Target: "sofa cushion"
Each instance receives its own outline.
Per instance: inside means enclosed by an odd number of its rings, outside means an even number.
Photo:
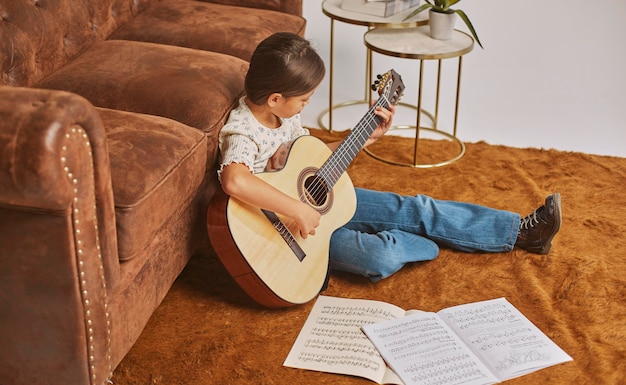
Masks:
[[[140,253],[153,238],[159,229],[182,208],[186,207],[196,194],[204,178],[207,148],[205,135],[196,129],[169,119],[148,115],[98,108],[106,130],[111,168],[111,176],[115,205],[119,255],[120,260],[130,260]]]
[[[64,90],[79,94],[98,107],[162,116],[178,121],[206,132],[210,132],[222,126],[236,100],[243,93],[245,76],[248,66],[246,61],[229,55],[180,47],[140,42],[115,40],[98,42],[67,65],[38,82],[34,87]]]
[[[115,31],[109,38],[141,41],[180,46],[229,54],[249,61],[256,46],[266,37],[276,32],[287,31],[303,35],[306,23],[302,17],[275,11],[208,3],[189,0],[166,0],[154,4],[145,11]]]

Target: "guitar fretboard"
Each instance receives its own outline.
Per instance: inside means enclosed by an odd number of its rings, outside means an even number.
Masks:
[[[317,172],[317,175],[324,180],[327,190],[329,192],[347,168],[381,122],[381,118],[374,113],[376,107],[381,106],[388,109],[390,103],[384,95],[374,103],[348,136],[342,142],[339,146]]]

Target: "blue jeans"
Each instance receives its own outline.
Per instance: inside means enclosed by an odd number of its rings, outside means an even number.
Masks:
[[[440,246],[468,252],[500,252],[512,250],[516,241],[520,219],[520,214],[462,202],[436,200],[426,196],[402,196],[397,194],[356,188],[357,204],[356,212],[351,221],[334,232],[330,241],[330,268],[360,274],[368,277],[373,281],[388,277],[410,262],[432,260],[438,255]]]

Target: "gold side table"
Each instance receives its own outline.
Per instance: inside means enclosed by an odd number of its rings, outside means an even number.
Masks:
[[[365,85],[365,93],[363,100],[352,100],[336,104],[333,104],[334,64],[334,29],[334,20],[354,25],[365,26],[370,30],[373,28],[396,28],[413,27],[428,24],[427,12],[424,12],[408,21],[403,21],[417,6],[388,17],[380,17],[342,9],[342,0],[324,0],[322,3],[322,10],[324,14],[330,18],[330,52],[329,75],[329,107],[320,113],[318,117],[318,123],[321,128],[332,132],[333,112],[334,109],[360,104],[366,104],[368,107],[371,99],[371,52],[368,48],[366,54]],[[324,122],[324,117],[328,114],[328,126]]]
[[[419,60],[419,80],[418,84],[417,117],[416,125],[403,127],[415,130],[413,163],[403,163],[380,157],[367,148],[364,150],[370,155],[387,163],[418,168],[431,168],[445,165],[455,162],[465,154],[465,144],[457,138],[458,113],[463,55],[467,54],[473,49],[474,41],[472,37],[461,31],[455,30],[450,40],[436,40],[430,37],[428,25],[411,28],[394,29],[378,28],[372,29],[365,33],[364,40],[366,47],[370,50],[384,55],[402,58],[415,59]],[[437,127],[439,111],[441,76],[441,63],[443,59],[458,58],[458,66],[453,129],[452,133],[441,130]],[[459,153],[452,158],[438,163],[422,164],[418,163],[418,149],[420,130],[425,130],[445,137],[459,144]],[[433,127],[422,127],[422,90],[424,67],[424,60],[438,60],[435,105],[435,115],[427,114],[433,122]],[[371,66],[370,62],[368,78],[372,79]]]

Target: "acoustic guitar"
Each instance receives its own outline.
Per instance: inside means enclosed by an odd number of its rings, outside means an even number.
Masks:
[[[236,282],[253,300],[267,307],[285,307],[305,303],[316,297],[324,285],[328,275],[330,237],[334,231],[349,221],[356,210],[356,198],[353,184],[345,171],[382,120],[373,112],[377,106],[387,107],[397,103],[404,89],[401,77],[393,69],[378,77],[372,88],[381,95],[356,126],[333,153],[321,140],[311,136],[304,136],[295,140],[289,151],[284,167],[278,171],[258,173],[257,176],[283,192],[308,204],[322,215],[316,234],[305,239],[300,236],[293,220],[270,211],[251,206],[235,198],[228,197],[220,188],[211,200],[207,215],[207,225],[210,241],[219,259]]]

